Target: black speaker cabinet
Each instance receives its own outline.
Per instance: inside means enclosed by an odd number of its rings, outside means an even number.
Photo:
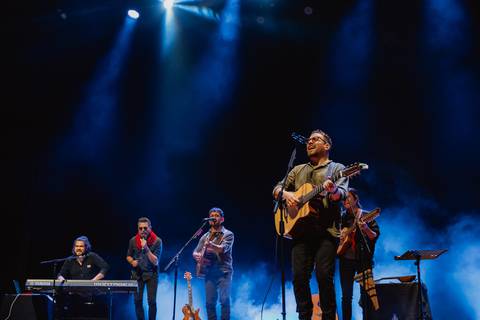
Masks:
[[[0,319],[6,319],[10,314],[9,320],[50,320],[53,316],[53,303],[50,296],[43,294],[2,294],[1,311]]]
[[[375,285],[380,307],[378,311],[368,311],[368,319],[373,320],[398,319],[405,320],[418,320],[419,307],[418,302],[418,283],[388,283],[384,284],[377,284]],[[431,314],[426,287],[423,284],[422,288],[423,302],[423,310],[425,315],[425,319],[431,319]]]

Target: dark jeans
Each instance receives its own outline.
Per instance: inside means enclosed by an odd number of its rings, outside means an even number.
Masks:
[[[352,316],[352,297],[353,293],[354,277],[357,272],[361,272],[360,264],[357,260],[342,258],[342,256],[339,260],[340,279],[342,291],[342,320],[351,320]],[[367,307],[371,306],[370,298],[365,295],[366,303]],[[361,294],[364,295],[365,291],[363,290],[363,286],[361,286]],[[359,305],[363,307],[362,303]]]
[[[314,267],[319,290],[320,307],[322,311],[322,320],[334,320],[336,315],[336,306],[334,281],[335,263],[337,243],[334,239],[324,238],[313,241],[294,241],[292,251],[293,285],[299,319],[304,320],[311,319],[313,310],[312,297],[310,287],[310,280]]]
[[[206,275],[205,280],[206,304],[206,308],[208,320],[217,320],[216,307],[218,299],[220,299],[221,313],[221,320],[230,320],[230,297],[232,278],[232,272],[224,273],[220,271],[214,271],[212,270]]]
[[[143,320],[145,319],[143,307],[143,297],[145,285],[147,288],[148,314],[148,320],[155,320],[156,316],[157,307],[156,302],[157,289],[158,283],[158,274],[154,273],[151,277],[138,279],[138,292],[134,293],[135,312],[138,320]]]

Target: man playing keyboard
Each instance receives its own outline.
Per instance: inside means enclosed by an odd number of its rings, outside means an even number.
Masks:
[[[72,258],[65,261],[58,275],[58,280],[64,282],[70,280],[100,280],[104,278],[110,266],[97,254],[91,251],[91,245],[89,239],[85,236],[80,236],[74,240],[72,250]],[[64,292],[58,296],[57,313],[61,319],[67,319],[79,317],[92,317],[103,316],[108,312],[106,298],[105,296],[97,295],[93,292],[86,291],[79,293]]]
[[[74,240],[72,251],[73,254],[72,259],[66,260],[61,269],[58,275],[58,280],[63,281],[67,279],[82,280],[100,280],[104,278],[110,266],[97,254],[91,251],[91,245],[88,238],[85,236],[80,236]]]

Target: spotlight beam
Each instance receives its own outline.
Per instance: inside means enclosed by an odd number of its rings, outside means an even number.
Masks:
[[[167,10],[171,10],[173,8],[174,4],[174,0],[164,0],[163,3],[164,8]]]

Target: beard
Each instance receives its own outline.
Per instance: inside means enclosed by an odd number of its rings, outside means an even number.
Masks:
[[[218,228],[222,225],[222,222],[218,221],[212,221],[211,223],[211,227]]]
[[[317,151],[315,147],[314,149],[307,149],[307,156],[311,156],[316,155]]]

